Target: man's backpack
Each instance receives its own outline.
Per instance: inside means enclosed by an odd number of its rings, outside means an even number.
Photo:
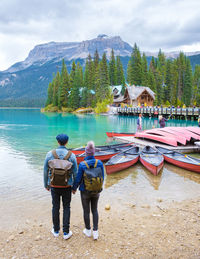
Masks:
[[[68,186],[68,181],[71,175],[72,163],[68,161],[68,159],[71,155],[72,154],[71,151],[68,151],[67,155],[62,159],[60,159],[56,152],[56,150],[53,150],[52,153],[54,157],[54,159],[48,161],[48,164],[51,171],[50,182],[50,184],[52,187],[63,188]]]
[[[96,159],[94,166],[91,165],[89,166],[86,161],[83,161],[85,164],[87,168],[85,170],[83,176],[85,186],[85,190],[91,192],[95,192],[97,193],[102,191],[103,181],[103,176],[102,169],[99,167],[97,167],[98,160]]]

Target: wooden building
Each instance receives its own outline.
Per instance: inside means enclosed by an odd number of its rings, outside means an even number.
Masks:
[[[113,100],[115,106],[119,106],[122,103],[133,106],[143,105],[146,106],[153,106],[153,103],[155,99],[155,94],[149,87],[139,86],[131,85],[133,86],[127,86],[125,91],[124,96],[119,96],[116,98],[114,98],[114,102]]]

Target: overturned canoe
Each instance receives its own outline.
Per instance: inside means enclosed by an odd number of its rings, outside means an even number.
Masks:
[[[135,146],[134,146],[130,148],[129,148],[122,152],[112,157],[105,165],[106,172],[107,174],[111,174],[115,172],[122,171],[120,170],[126,169],[133,165],[138,161],[139,157],[139,147]]]
[[[164,163],[164,158],[162,154],[156,150],[149,146],[145,146],[141,152],[140,155],[140,161],[152,174],[157,175],[163,167]]]
[[[110,132],[106,132],[106,135],[109,137],[120,137],[120,136],[124,137],[131,136],[135,136],[135,133],[124,133]]]
[[[169,139],[167,138],[173,139],[177,142],[183,145],[186,145],[187,141],[186,137],[181,135],[182,134],[177,134],[172,130],[168,128],[156,128],[152,130],[146,130],[145,132],[149,134],[151,134],[162,137],[162,138],[166,138]]]
[[[167,136],[169,137],[158,135],[159,134],[146,133],[146,131],[142,131],[144,132],[137,132],[135,135],[135,137],[140,138],[148,139],[156,141],[167,144],[173,146],[177,146],[178,144],[177,145],[177,140],[173,137]]]
[[[183,154],[176,151],[175,151],[158,146],[156,146],[156,148],[164,157],[165,161],[169,162],[170,163],[185,169],[188,170],[200,173],[200,159],[195,158],[188,155]]]

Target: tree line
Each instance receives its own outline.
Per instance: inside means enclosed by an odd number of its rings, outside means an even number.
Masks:
[[[78,63],[72,62],[70,74],[63,59],[61,71],[54,75],[52,82],[49,83],[47,100],[45,106],[59,107],[59,109],[66,108],[74,110],[81,107],[96,107],[101,104],[103,99],[104,105],[112,101],[112,92],[110,86],[118,85],[122,85],[122,94],[125,92],[126,82],[130,85],[147,86],[156,93],[155,105],[167,105],[182,106],[184,103],[186,106],[195,105],[200,106],[200,65],[196,65],[193,73],[189,59],[181,51],[177,59],[167,59],[162,51],[160,50],[157,58],[152,57],[148,67],[146,55],[143,52],[142,56],[137,44],[135,44],[125,72],[119,56],[115,58],[114,51],[111,51],[111,55],[108,61],[105,52],[100,60],[97,49],[93,58],[89,54],[86,60],[85,69]]]

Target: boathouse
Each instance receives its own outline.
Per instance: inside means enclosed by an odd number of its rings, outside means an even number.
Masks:
[[[119,96],[114,95],[114,101],[115,106],[119,106],[119,104],[123,103],[128,105],[135,106],[141,105],[148,106],[153,106],[153,103],[155,99],[155,94],[149,87],[141,86],[137,86],[133,85],[131,86],[127,86],[125,92],[123,96],[121,95],[117,95]]]

